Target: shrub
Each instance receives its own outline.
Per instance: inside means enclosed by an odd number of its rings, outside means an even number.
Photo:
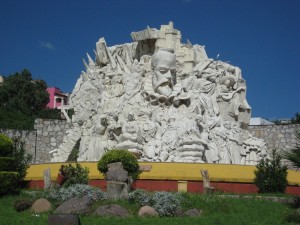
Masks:
[[[114,149],[105,153],[99,161],[97,165],[99,171],[104,174],[108,171],[108,164],[116,162],[122,162],[123,167],[127,172],[128,170],[128,175],[132,177],[133,181],[137,179],[140,173],[139,167],[137,159],[134,154],[130,152],[127,150],[118,149]]]
[[[33,200],[29,199],[17,199],[13,204],[14,209],[18,212],[20,212],[24,211],[28,209],[32,206],[33,202]]]
[[[14,163],[14,158],[10,157],[0,157],[0,171],[6,171],[15,172]]]
[[[284,193],[285,190],[287,185],[287,166],[282,165],[282,157],[279,153],[278,155],[274,149],[272,152],[272,159],[268,159],[268,158],[260,160],[256,167],[258,169],[254,171],[255,177],[254,182],[258,188],[260,193]]]
[[[19,173],[20,184],[22,184],[27,173],[27,169],[29,168],[29,164],[32,158],[32,155],[27,153],[26,154],[25,144],[23,141],[18,138],[14,138],[13,140],[12,138],[13,144],[13,149],[12,156],[10,156],[14,158],[14,165],[15,171]]]
[[[0,156],[6,157],[7,156],[11,156],[12,152],[13,143],[11,139],[7,136],[4,134],[0,134]]]
[[[157,211],[160,216],[174,216],[177,211],[181,209],[180,203],[179,199],[177,195],[169,192],[155,192],[151,198],[151,206]]]
[[[128,201],[131,203],[137,203],[142,206],[149,205],[150,203],[151,198],[144,190],[138,189],[134,191],[129,193],[128,196]]]
[[[152,207],[157,211],[160,216],[173,216],[175,215],[177,211],[181,209],[181,200],[180,195],[169,192],[155,192],[154,194],[150,194],[142,190],[136,190],[128,194],[128,199],[130,203],[137,203],[142,206],[147,205],[151,206]]]
[[[18,194],[20,190],[19,179],[19,174],[15,172],[0,172],[0,196],[8,194]]]
[[[51,190],[46,197],[53,200],[61,201],[65,201],[73,197],[79,197],[88,196],[90,199],[95,201],[108,199],[107,198],[106,193],[102,192],[100,189],[92,187],[88,185],[84,184],[75,184],[68,187],[63,187],[58,190]]]
[[[64,187],[67,187],[73,184],[88,184],[89,177],[88,179],[88,177],[89,171],[87,167],[83,168],[80,164],[76,163],[74,167],[72,164],[65,165],[61,165],[59,172],[64,176],[65,180],[63,184]]]

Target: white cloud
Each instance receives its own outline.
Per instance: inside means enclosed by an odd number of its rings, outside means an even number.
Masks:
[[[52,43],[49,42],[39,41],[41,47],[48,49],[53,50],[55,49]]]

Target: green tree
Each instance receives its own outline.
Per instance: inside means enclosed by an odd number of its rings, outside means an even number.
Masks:
[[[47,91],[47,85],[45,81],[41,80],[33,80],[30,72],[26,68],[22,71],[14,74],[4,78],[4,82],[0,88],[0,124],[1,128],[22,129],[33,129],[34,119],[39,117],[42,118],[56,119],[60,118],[60,113],[58,110],[54,110],[46,109],[46,106],[49,101],[49,95]]]
[[[254,182],[255,184],[258,188],[259,193],[284,193],[287,185],[288,184],[287,179],[287,166],[283,165],[282,160],[282,155],[277,153],[274,149],[272,152],[271,159],[267,158],[262,158],[256,166],[257,170],[254,171],[255,177]]]
[[[296,113],[294,118],[291,119],[291,123],[294,124],[300,124],[300,114],[298,113]]]

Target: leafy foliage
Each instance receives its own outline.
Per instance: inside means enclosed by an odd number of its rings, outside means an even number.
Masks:
[[[64,187],[66,187],[70,186],[74,184],[88,184],[89,177],[88,179],[88,177],[89,171],[87,167],[83,168],[80,164],[76,163],[74,167],[72,164],[65,165],[61,165],[59,172],[64,176],[65,180],[63,184]]]
[[[34,119],[38,117],[43,118],[60,118],[60,113],[56,110],[44,109],[49,101],[49,95],[46,90],[47,86],[44,80],[33,80],[31,74],[28,70],[25,69],[19,73],[18,72],[14,74],[4,78],[4,82],[1,86],[0,91],[0,120],[1,128],[10,129],[33,129]]]
[[[268,159],[268,158],[260,160],[256,167],[258,169],[254,171],[255,177],[254,182],[258,188],[260,193],[284,193],[285,190],[287,185],[287,166],[283,165],[282,162],[282,157],[279,153],[278,155],[274,149],[272,152],[272,159]]]
[[[25,144],[23,141],[17,138],[13,138],[15,139],[12,139],[13,143],[13,150],[11,155],[10,155],[13,159],[14,157],[14,164],[15,172],[16,170],[19,174],[20,184],[23,182],[27,173],[27,169],[29,168],[29,164],[32,159],[32,155],[27,153],[26,154]]]
[[[24,179],[26,175],[29,165],[28,165],[32,158],[32,155],[26,153],[25,144],[24,142],[17,138],[10,139],[10,138],[3,134],[0,134],[0,156],[6,156],[4,157],[0,157],[0,167],[2,171],[13,172],[17,172],[18,174],[18,183],[13,185],[15,185],[20,186],[21,188],[24,183]],[[7,179],[15,179],[8,176],[9,178]]]
[[[149,195],[145,191],[141,189],[138,189],[134,191],[129,193],[128,196],[128,201],[131,203],[137,203],[142,206],[149,205],[150,205],[150,201],[151,199]]]
[[[118,149],[114,149],[105,153],[99,161],[97,165],[99,171],[104,174],[108,171],[108,164],[116,162],[122,162],[123,167],[127,172],[128,170],[128,175],[132,177],[133,181],[137,179],[140,173],[138,162],[136,156],[132,153],[127,150]]]
[[[10,194],[15,194],[19,193],[20,189],[19,180],[19,174],[15,172],[1,172],[0,170],[0,181],[1,179],[0,186],[0,196]]]
[[[14,158],[10,157],[0,157],[0,171],[11,171],[11,172],[15,170],[14,165]]]
[[[291,123],[294,124],[300,124],[300,113],[296,113],[294,118],[291,119]]]
[[[296,137],[297,142],[294,148],[289,151],[283,152],[283,158],[289,160],[291,163],[292,161],[293,166],[297,168],[300,168],[300,130],[295,130],[294,134]]]
[[[12,141],[7,135],[3,134],[0,133],[0,156],[5,157],[11,155],[12,151],[13,143]]]
[[[178,210],[182,207],[180,207],[180,202],[177,195],[169,192],[155,192],[152,196],[151,201],[153,208],[157,211],[160,216],[174,216],[177,210]]]
[[[53,200],[61,201],[65,201],[73,197],[79,197],[88,196],[90,199],[95,201],[108,199],[107,198],[106,193],[97,188],[95,188],[85,184],[75,184],[68,187],[63,187],[58,190],[53,189],[48,193],[46,197]]]

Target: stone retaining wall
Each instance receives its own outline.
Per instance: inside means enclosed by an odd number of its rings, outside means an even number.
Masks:
[[[261,138],[265,140],[268,148],[270,150],[274,149],[279,150],[288,150],[292,149],[295,145],[297,141],[295,136],[294,133],[295,129],[300,129],[300,124],[290,124],[288,125],[271,125],[253,126],[249,126],[248,128],[250,132],[250,133],[259,138]]]
[[[63,139],[66,134],[66,132],[72,125],[64,120],[52,120],[36,119],[34,127],[36,129],[32,131],[26,130],[0,130],[0,133],[3,133],[9,136],[10,138],[17,137],[21,138],[25,142],[25,146],[28,152],[33,155],[32,163],[46,163],[50,162],[50,156],[49,151],[53,150],[62,143]]]
[[[58,147],[62,142],[65,135],[67,131],[72,125],[65,120],[51,120],[37,119],[35,122],[35,130],[31,131],[27,130],[18,131],[20,130],[1,130],[0,128],[0,133],[4,133],[10,137],[20,137],[25,143],[26,148],[33,156],[33,163],[48,163],[50,160],[50,156],[49,151],[50,151]],[[289,150],[294,147],[297,141],[293,132],[296,129],[300,129],[300,124],[292,124],[290,125],[275,125],[253,126],[249,126],[249,130],[253,135],[266,141],[268,149]]]

